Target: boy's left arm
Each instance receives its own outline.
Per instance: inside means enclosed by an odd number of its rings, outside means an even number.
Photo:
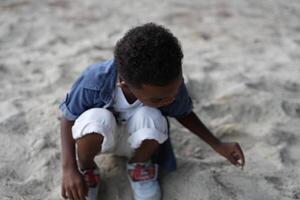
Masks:
[[[208,144],[218,153],[223,156],[227,159],[234,165],[243,169],[243,168],[245,164],[245,160],[243,152],[239,144],[237,143],[224,143],[217,139],[209,130],[200,120],[194,112],[192,111],[191,113],[186,116],[180,118],[176,118],[178,122],[179,122],[185,127],[198,136]]]

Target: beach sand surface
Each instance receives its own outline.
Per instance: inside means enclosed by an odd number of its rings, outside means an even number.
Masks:
[[[296,0],[237,0],[233,1],[219,0],[196,0],[182,1],[178,0],[150,1],[92,0],[86,1],[72,0],[1,0],[0,5],[0,193],[0,200],[53,200],[60,199],[61,169],[59,115],[58,105],[77,76],[90,64],[112,58],[115,43],[129,28],[148,22],[155,22],[168,27],[181,42],[184,53],[184,71],[188,88],[194,101],[194,110],[215,135],[223,141],[232,141],[239,142],[245,152],[246,164],[244,170],[235,167],[213,151],[209,146],[172,120],[171,136],[178,162],[178,169],[174,172],[161,174],[161,182],[164,200],[285,200],[300,199],[300,66],[300,1]],[[131,200],[131,193],[126,174],[124,159],[107,155],[96,158],[101,171],[102,183],[99,189],[99,199],[116,200]]]

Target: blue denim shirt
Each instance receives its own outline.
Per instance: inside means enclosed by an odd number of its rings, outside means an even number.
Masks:
[[[103,62],[92,64],[86,68],[73,84],[71,88],[62,101],[59,107],[66,119],[74,121],[85,111],[91,108],[103,108],[112,109],[114,92],[116,86],[117,70],[113,60],[108,60]],[[189,96],[185,85],[184,80],[178,90],[178,91],[174,101],[169,105],[159,108],[163,115],[166,116],[179,118],[188,115],[192,110],[192,102]],[[169,156],[170,157],[165,159],[161,158],[156,158],[162,162],[166,161],[167,169],[171,170],[176,168],[176,163],[169,138],[166,143],[161,148],[167,150],[162,152],[163,155]]]

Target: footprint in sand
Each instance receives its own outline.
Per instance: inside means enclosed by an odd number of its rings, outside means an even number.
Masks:
[[[296,102],[288,101],[284,100],[283,102],[282,100],[281,107],[285,114],[291,117],[296,118],[300,118],[300,102]]]
[[[1,122],[0,123],[0,129],[2,133],[7,133],[12,134],[23,135],[27,133],[28,131],[28,125],[26,121],[26,114],[23,112],[18,112],[17,114],[13,115]]]
[[[189,93],[192,99],[198,102],[205,101],[209,99],[214,93],[215,87],[214,89],[213,81],[208,77],[202,78],[204,79],[198,80],[194,79],[187,76],[185,76],[185,82]]]
[[[290,146],[290,145],[294,145],[297,144],[297,136],[294,134],[290,132],[283,130],[281,130],[278,128],[273,129],[275,130],[272,134],[267,136],[266,138],[266,142],[271,145],[277,146],[283,143],[285,143]]]

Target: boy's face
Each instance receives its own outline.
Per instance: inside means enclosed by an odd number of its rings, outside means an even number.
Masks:
[[[165,86],[158,86],[150,85],[146,84],[142,85],[142,88],[137,88],[129,87],[128,89],[132,92],[135,97],[141,101],[144,105],[152,107],[160,107],[165,106],[173,102],[175,99],[178,89],[180,86],[183,80],[181,74],[178,78],[167,85]]]

